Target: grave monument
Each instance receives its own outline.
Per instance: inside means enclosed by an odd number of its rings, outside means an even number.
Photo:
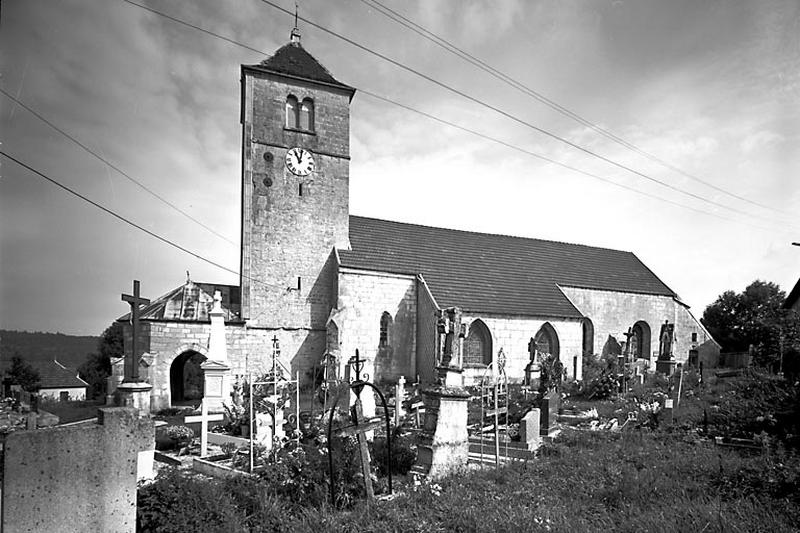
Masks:
[[[124,379],[117,389],[120,406],[136,408],[141,415],[150,415],[150,393],[152,386],[140,378],[139,371],[141,356],[138,343],[140,328],[139,318],[142,305],[148,305],[151,301],[140,296],[140,283],[137,279],[133,281],[133,295],[122,294],[122,300],[129,303],[131,308],[132,341],[130,355],[126,354]]]
[[[469,393],[464,389],[461,362],[462,341],[465,335],[465,328],[461,321],[461,308],[453,307],[440,311],[437,327],[438,337],[436,345],[437,375],[437,383],[422,390],[423,400],[425,404],[425,418],[422,432],[419,437],[417,463],[430,478],[439,478],[466,467],[468,460],[468,441],[467,422]]]
[[[204,398],[210,412],[218,413],[223,411],[223,402],[230,397],[231,383],[231,369],[227,353],[227,345],[224,320],[224,312],[221,305],[222,298],[220,291],[215,291],[213,305],[209,315],[211,322],[208,357],[201,365],[204,376]]]

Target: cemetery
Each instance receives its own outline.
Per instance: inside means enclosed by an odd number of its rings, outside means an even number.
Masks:
[[[358,531],[364,530],[461,531],[534,530],[551,531],[639,530],[784,531],[800,525],[800,395],[794,382],[752,367],[704,369],[702,361],[644,366],[625,342],[616,353],[585,358],[581,380],[569,379],[559,359],[530,344],[531,362],[522,380],[510,378],[502,348],[474,381],[464,380],[462,312],[455,307],[440,310],[432,321],[436,380],[429,384],[405,379],[373,381],[360,350],[345,359],[327,352],[307,375],[294,374],[283,364],[279,337],[275,334],[265,371],[233,377],[225,363],[225,332],[213,318],[207,361],[203,364],[204,396],[197,403],[149,412],[149,384],[137,376],[134,356],[142,350],[134,346],[125,362],[126,377],[94,419],[58,426],[59,418],[41,409],[36,395],[20,393],[3,404],[2,523],[42,528],[62,523],[81,509],[106,531]],[[670,361],[670,326],[665,324],[660,350],[663,362]],[[143,305],[135,284],[132,308]],[[81,471],[79,487],[71,473]],[[133,311],[132,328],[141,327]],[[52,499],[65,503],[48,507]]]

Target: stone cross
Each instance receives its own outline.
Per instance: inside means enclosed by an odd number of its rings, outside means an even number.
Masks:
[[[201,415],[188,415],[184,417],[184,423],[194,423],[199,421],[201,424],[201,446],[200,457],[207,457],[208,441],[208,423],[215,421],[223,421],[225,417],[221,414],[213,414],[209,415],[208,410],[208,401],[204,398],[201,402]]]
[[[465,332],[461,322],[461,310],[455,306],[441,311],[440,319],[438,323],[439,334],[444,336],[444,343],[442,356],[440,364],[443,367],[449,367],[454,362],[453,359],[456,355],[455,363],[458,364],[460,360],[460,354],[458,349],[460,346],[460,338]]]
[[[133,286],[133,295],[122,294],[122,300],[128,302],[131,307],[132,341],[132,349],[131,356],[126,359],[125,374],[125,382],[139,382],[139,365],[138,342],[140,305],[149,305],[150,300],[140,296],[140,282],[134,279]]]

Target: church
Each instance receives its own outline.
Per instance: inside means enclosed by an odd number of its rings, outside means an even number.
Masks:
[[[142,354],[138,372],[152,385],[151,408],[157,410],[202,394],[187,385],[187,375],[209,357],[210,313],[217,292],[217,311],[224,323],[227,365],[234,378],[267,370],[278,347],[283,365],[303,381],[327,353],[335,356],[341,369],[357,349],[367,361],[366,371],[373,382],[394,381],[402,375],[409,381],[431,382],[434,377],[438,311],[455,305],[464,312],[463,364],[466,381],[479,377],[502,349],[509,378],[520,382],[531,359],[544,352],[560,358],[569,379],[581,379],[584,356],[619,351],[622,341],[636,358],[655,362],[660,347],[659,332],[664,323],[673,325],[669,351],[678,363],[703,350],[719,350],[718,345],[672,289],[632,253],[575,244],[423,226],[349,215],[349,108],[357,90],[335,79],[302,45],[296,28],[289,42],[260,64],[241,66],[242,171],[240,285],[234,286],[191,281],[143,306],[137,343]],[[130,353],[132,342],[130,316],[118,319],[125,323],[125,348]],[[114,379],[122,381],[122,364],[114,364]]]

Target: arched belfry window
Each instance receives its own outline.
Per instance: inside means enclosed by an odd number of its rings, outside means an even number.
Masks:
[[[534,342],[536,346],[537,351],[542,354],[551,354],[558,360],[560,353],[559,341],[558,336],[553,326],[548,322],[541,327],[534,338]]]
[[[467,337],[464,339],[463,350],[463,362],[464,366],[472,366],[487,365],[491,363],[492,359],[492,339],[488,328],[482,320],[478,319],[471,322]]]
[[[311,132],[314,131],[314,102],[309,98],[305,98],[302,102],[300,108],[300,115],[299,128],[303,130]]]
[[[293,95],[289,95],[286,100],[286,128],[297,129],[299,124],[299,103],[297,98]]]
[[[379,339],[379,346],[384,347],[390,344],[390,335],[391,331],[392,319],[391,315],[387,312],[383,312],[380,322]]]

